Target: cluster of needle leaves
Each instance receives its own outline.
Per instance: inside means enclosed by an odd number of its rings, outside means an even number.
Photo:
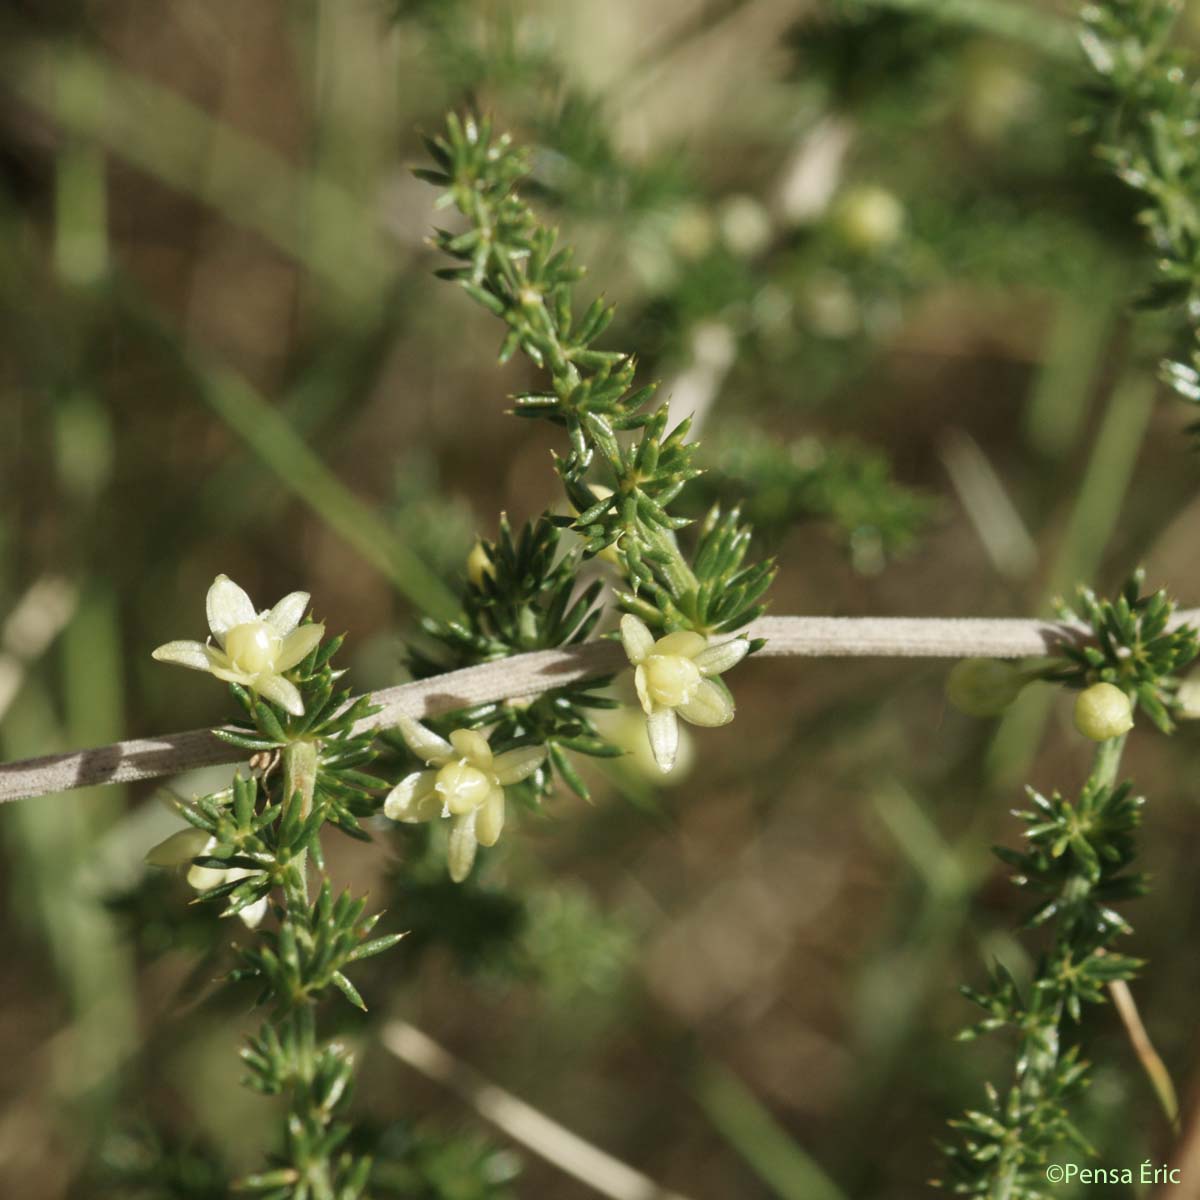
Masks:
[[[1183,9],[1182,0],[1108,0],[1085,6],[1083,46],[1094,72],[1094,131],[1101,155],[1124,183],[1139,193],[1145,203],[1139,214],[1154,250],[1157,274],[1145,304],[1185,313],[1187,339],[1192,345],[1181,360],[1173,359],[1164,363],[1164,377],[1178,393],[1193,404],[1200,404],[1200,360],[1193,344],[1200,329],[1200,159],[1195,150],[1200,120],[1200,85],[1195,76],[1193,59],[1178,49],[1177,21]]]
[[[582,553],[578,545],[565,550],[562,529],[546,514],[514,533],[506,516],[502,516],[497,541],[480,541],[474,553],[476,565],[466,583],[461,614],[453,620],[424,619],[421,626],[437,647],[428,652],[417,646],[410,647],[410,664],[415,676],[424,677],[525,652],[580,644],[591,636],[603,613],[598,603],[605,584],[597,578],[579,589],[578,576]],[[547,746],[547,763],[528,780],[514,788],[515,794],[541,798],[551,792],[555,773],[582,798],[589,799],[588,787],[568,756],[570,751],[596,757],[611,757],[624,753],[600,736],[590,713],[615,707],[618,701],[601,693],[613,677],[601,676],[546,691],[524,703],[490,703],[459,711],[435,725],[446,729],[492,727],[490,742],[498,752],[528,743]],[[387,738],[396,749],[403,749],[396,738]]]
[[[322,1044],[317,1032],[317,1008],[332,988],[361,1010],[366,1006],[346,972],[356,962],[391,948],[403,934],[372,935],[381,914],[365,917],[365,900],[345,892],[335,896],[324,867],[320,833],[328,823],[352,837],[365,838],[358,819],[377,808],[376,794],[385,783],[362,769],[374,758],[371,735],[355,733],[355,724],[374,711],[364,698],[351,704],[331,661],[342,640],[338,637],[320,645],[290,675],[304,699],[304,716],[293,716],[236,684],[231,687],[245,718],[217,735],[254,755],[251,777],[238,776],[231,787],[179,806],[182,815],[210,839],[195,864],[229,874],[200,899],[221,904],[227,917],[265,900],[271,909],[254,942],[238,949],[239,964],[230,974],[231,983],[249,982],[257,988],[257,1004],[269,1010],[263,1026],[242,1052],[248,1086],[264,1094],[285,1096],[287,1108],[282,1143],[269,1167],[240,1181],[239,1190],[274,1200],[355,1200],[366,1192],[372,1159],[344,1148],[353,1127],[345,1120],[354,1060],[341,1043]],[[309,898],[309,877],[320,880],[315,900]]]
[[[1045,1167],[1070,1152],[1086,1156],[1095,1154],[1073,1119],[1072,1108],[1088,1085],[1088,1066],[1072,1036],[1086,1005],[1104,1003],[1108,986],[1134,977],[1142,963],[1113,947],[1131,928],[1114,905],[1143,894],[1146,878],[1134,868],[1135,838],[1144,802],[1128,782],[1117,781],[1124,736],[1099,743],[1091,771],[1076,800],[1028,789],[1028,807],[1015,814],[1025,825],[1025,844],[1019,849],[1000,847],[994,852],[1012,871],[1012,881],[1034,902],[1023,923],[1043,940],[1032,978],[1022,985],[1002,963],[993,966],[986,987],[962,991],[985,1015],[961,1035],[966,1040],[1006,1031],[1018,1046],[1012,1078],[1003,1089],[987,1084],[985,1104],[952,1123],[960,1136],[946,1151],[950,1165],[943,1185],[956,1194],[1020,1200],[1049,1196]],[[1197,656],[1197,638],[1193,628],[1168,626],[1173,607],[1161,592],[1141,597],[1139,572],[1112,602],[1081,591],[1078,607],[1093,633],[1088,643],[1066,647],[1052,677],[1077,687],[1103,680],[1121,688],[1162,727],[1169,728],[1167,708],[1175,682],[1170,674]]]
[[[746,563],[749,535],[734,513],[710,512],[690,561],[676,537],[690,523],[670,510],[685,486],[699,474],[687,418],[672,427],[667,403],[655,404],[655,385],[635,387],[636,362],[632,355],[594,347],[615,312],[601,297],[577,313],[572,291],[581,274],[568,247],[559,247],[555,231],[545,226],[515,190],[529,171],[526,154],[482,119],[449,117],[444,135],[426,141],[435,166],[417,173],[444,190],[442,205],[453,205],[467,221],[464,231],[438,230],[435,244],[460,264],[440,272],[508,325],[499,356],[503,362],[520,349],[545,376],[545,386],[514,397],[516,415],[547,420],[565,429],[569,450],[555,462],[574,515],[555,519],[579,535],[584,559],[611,550],[622,578],[615,595],[622,606],[659,630],[692,630],[706,636],[740,628],[762,612],[761,600],[774,575],[772,562]]]
[[[1100,599],[1089,589],[1081,587],[1073,605],[1059,605],[1059,616],[1085,625],[1094,632],[1094,640],[1065,645],[1060,652],[1063,658],[1042,677],[1077,689],[1099,682],[1112,683],[1128,693],[1162,732],[1169,733],[1174,729],[1171,712],[1178,685],[1177,673],[1197,656],[1197,636],[1190,626],[1171,627],[1171,619],[1175,606],[1163,590],[1143,596],[1145,573],[1140,569],[1132,575],[1114,601]]]

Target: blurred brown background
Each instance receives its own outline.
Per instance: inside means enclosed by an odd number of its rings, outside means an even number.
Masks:
[[[1092,160],[1067,5],[965,4],[950,22],[918,3],[495,0],[81,3],[8,4],[0,21],[0,612],[21,614],[6,627],[0,750],[7,759],[225,720],[221,689],[150,662],[155,644],[202,633],[204,589],[224,571],[264,604],[303,586],[332,630],[346,630],[358,688],[399,682],[418,611],[452,602],[473,537],[557,502],[552,431],[507,416],[505,396],[536,379],[526,364],[494,365],[499,328],[432,272],[433,191],[408,173],[448,107],[479,106],[535,148],[533,195],[592,269],[585,286],[621,303],[606,344],[634,352],[680,407],[700,411],[716,491],[743,494],[781,568],[774,613],[1033,616],[1081,579],[1111,588],[1137,562],[1185,603],[1200,600],[1195,487],[1182,406],[1157,394],[1154,362],[1167,330],[1128,311],[1146,269],[1130,201]],[[401,1015],[546,1113],[687,1197],[902,1198],[924,1193],[944,1120],[1007,1072],[1009,1047],[951,1041],[972,1014],[955,989],[997,959],[1027,975],[1030,944],[1012,936],[1023,907],[988,845],[1014,841],[1021,784],[1075,789],[1088,762],[1063,698],[1033,688],[998,726],[945,711],[942,664],[774,661],[738,669],[736,723],[696,738],[692,774],[662,789],[633,762],[597,779],[594,807],[565,796],[508,836],[465,901],[432,877],[401,885],[411,847],[381,823],[373,846],[334,846],[334,872],[416,931],[410,949],[381,961],[363,989],[375,1017]],[[275,1132],[271,1104],[238,1089],[237,1039],[252,1023],[244,997],[213,990],[229,928],[188,907],[182,882],[143,875],[141,856],[175,821],[146,785],[44,798],[1,812],[0,1194],[26,1197],[223,1195],[223,1173],[257,1164]],[[1172,741],[1139,729],[1126,763],[1149,800],[1143,857],[1154,891],[1127,911],[1150,967],[1134,990],[1151,1033],[1181,1087],[1195,1072],[1197,736],[1186,727]],[[359,1109],[370,1124],[407,1131],[393,1195],[583,1197],[593,1193],[528,1156],[513,1183],[505,1141],[378,1047],[376,1022],[339,1018],[362,1049]],[[1086,1019],[1096,1076],[1085,1123],[1108,1161],[1132,1165],[1163,1154],[1170,1139],[1118,1022],[1107,1010]]]

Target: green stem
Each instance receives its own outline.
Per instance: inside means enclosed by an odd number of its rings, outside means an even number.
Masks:
[[[290,799],[297,792],[301,792],[302,802],[301,815],[306,818],[310,815],[319,763],[319,756],[316,743],[305,740],[299,740],[289,743],[282,752],[284,799]]]
[[[1063,1017],[1063,1002],[1061,996],[1052,1000],[1038,1028],[1027,1034],[1023,1040],[1017,1061],[1026,1064],[1019,1078],[1020,1092],[1023,1100],[1035,1099],[1042,1090],[1046,1080],[1057,1064],[1060,1053],[1060,1027]],[[1085,791],[1111,788],[1115,785],[1126,741],[1126,734],[1100,742],[1096,747]],[[1000,1172],[988,1200],[1011,1200],[1021,1160],[1019,1141],[1013,1141],[999,1161]],[[1061,925],[1058,938],[1064,937]]]
[[[643,539],[647,545],[657,552],[662,553],[665,557],[654,560],[662,570],[667,581],[668,587],[676,601],[695,593],[698,587],[697,578],[680,550],[673,536],[665,530],[652,532],[643,527]]]
[[[286,804],[298,791],[301,796],[301,818],[306,819],[311,811],[319,763],[319,755],[316,743],[298,739],[288,744],[282,752],[283,778],[283,796]],[[307,851],[298,856],[296,863],[299,884],[303,901],[307,908],[308,898],[307,875]]]
[[[1127,737],[1125,734],[1102,742],[1097,746],[1088,782],[1099,788],[1111,788],[1115,783]]]

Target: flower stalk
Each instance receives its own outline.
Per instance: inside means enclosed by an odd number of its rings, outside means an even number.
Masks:
[[[241,1179],[237,1190],[272,1200],[355,1200],[365,1194],[372,1161],[341,1149],[351,1130],[347,1117],[354,1060],[340,1043],[321,1044],[317,1030],[317,1008],[332,989],[360,1009],[367,1006],[346,971],[351,964],[389,949],[402,935],[370,936],[380,916],[364,917],[365,902],[345,892],[335,898],[324,864],[321,835],[328,824],[355,838],[366,839],[359,820],[376,810],[384,782],[362,770],[375,756],[371,735],[357,729],[375,711],[364,697],[354,700],[334,687],[342,674],[330,665],[341,639],[323,643],[323,625],[300,622],[308,605],[308,593],[292,593],[267,613],[257,613],[243,590],[221,575],[208,593],[209,626],[216,644],[168,643],[155,657],[208,671],[228,682],[245,719],[215,732],[222,740],[252,756],[253,774],[236,776],[232,787],[177,806],[192,832],[176,835],[150,853],[152,862],[192,861],[189,878],[202,889],[202,899],[222,906],[224,915],[239,915],[257,932],[254,943],[237,948],[238,963],[228,979],[254,982],[268,1018],[242,1052],[250,1088],[287,1099],[282,1142],[268,1168]],[[315,902],[308,895],[310,869],[319,880]]]
[[[1179,670],[1197,656],[1197,635],[1190,627],[1170,629],[1171,605],[1162,593],[1143,597],[1139,572],[1114,601],[1100,601],[1087,590],[1080,593],[1077,607],[1094,629],[1093,643],[1066,649],[1060,662],[1050,664],[1041,675],[1079,689],[1086,706],[1079,732],[1097,741],[1091,768],[1076,801],[1027,789],[1029,808],[1016,814],[1026,825],[1023,849],[996,848],[995,854],[1013,870],[1012,882],[1038,899],[1025,926],[1052,930],[1052,943],[1038,963],[1033,979],[1024,986],[1000,963],[993,968],[986,988],[962,988],[964,995],[984,1011],[984,1018],[960,1035],[966,1040],[1004,1030],[1016,1037],[1014,1076],[1004,1091],[988,1084],[985,1104],[951,1123],[961,1137],[946,1149],[950,1168],[945,1185],[958,1194],[998,1200],[1030,1200],[1049,1195],[1045,1167],[1066,1151],[1094,1155],[1072,1112],[1088,1085],[1088,1068],[1074,1035],[1085,1005],[1103,1004],[1110,989],[1133,978],[1143,963],[1113,949],[1131,927],[1114,905],[1144,893],[1145,877],[1133,869],[1143,801],[1118,774],[1135,703],[1162,729],[1169,730]]]

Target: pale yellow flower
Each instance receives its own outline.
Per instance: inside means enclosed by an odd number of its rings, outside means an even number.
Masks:
[[[295,716],[304,712],[299,688],[282,674],[301,663],[320,641],[324,633],[324,624],[299,624],[309,604],[308,592],[291,592],[269,610],[257,611],[246,592],[229,578],[219,574],[207,593],[206,609],[211,636],[208,643],[180,640],[161,645],[153,653],[154,659],[204,671],[224,681],[242,684]]]
[[[390,819],[412,823],[444,817],[453,820],[447,861],[453,881],[460,882],[470,873],[478,845],[494,846],[504,826],[506,805],[504,788],[528,778],[544,763],[547,752],[544,746],[519,747],[494,756],[486,736],[474,730],[458,729],[445,740],[411,718],[401,717],[398,727],[410,749],[432,769],[410,773],[386,797],[383,810]]]
[[[730,722],[735,714],[735,706],[727,691],[713,680],[740,662],[749,650],[749,641],[744,636],[710,646],[708,638],[691,631],[674,632],[656,640],[644,621],[627,613],[620,622],[621,639],[626,653],[635,670],[635,688],[644,713],[651,750],[660,770],[668,773],[674,764],[679,744],[678,717],[698,726],[716,727]]]

